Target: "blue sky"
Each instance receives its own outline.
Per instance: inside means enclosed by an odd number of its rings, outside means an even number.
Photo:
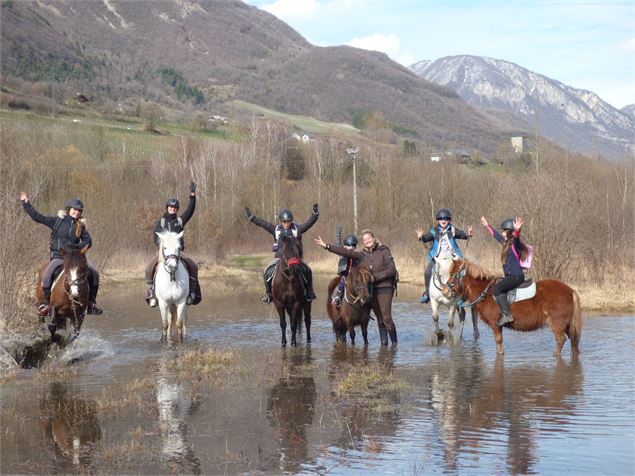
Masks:
[[[393,59],[407,66],[419,60],[433,60],[446,56],[469,54],[503,59],[573,87],[592,91],[616,108],[635,103],[635,0],[584,1],[562,0],[508,0],[504,1],[430,0],[243,0],[249,4],[268,11],[288,24],[313,44],[321,46],[348,45],[385,52]]]

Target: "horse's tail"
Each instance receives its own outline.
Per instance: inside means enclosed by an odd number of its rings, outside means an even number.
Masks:
[[[573,306],[573,311],[572,322],[569,328],[569,337],[571,341],[572,350],[577,353],[579,351],[578,347],[582,329],[582,325],[581,308],[580,301],[578,293],[574,290],[572,290]]]

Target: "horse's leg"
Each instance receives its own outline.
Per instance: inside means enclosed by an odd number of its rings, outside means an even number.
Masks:
[[[454,326],[454,318],[456,310],[456,306],[455,305],[451,305],[447,307],[448,311],[448,328],[453,330]]]
[[[503,340],[502,331],[500,327],[498,327],[495,323],[491,324],[496,344],[497,354],[504,354],[503,344]]]
[[[561,351],[563,347],[565,340],[564,332],[561,330],[555,330],[551,329],[553,330],[556,341],[556,348],[554,352],[554,357],[560,357],[561,355]]]
[[[161,342],[166,342],[170,331],[170,314],[169,305],[162,301],[159,304],[162,321],[162,333]]]
[[[296,303],[292,307],[290,315],[291,327],[291,344],[294,348],[297,345],[296,335],[299,323],[301,319],[302,311],[302,306]]]
[[[282,304],[276,303],[276,308],[278,312],[282,337],[281,340],[281,346],[285,348],[287,344],[286,333],[286,324],[285,309]]]
[[[480,333],[478,327],[478,314],[475,308],[472,308],[471,311],[473,327],[473,330],[474,338],[477,339],[480,337]]]
[[[361,329],[364,342],[364,346],[368,346],[368,335],[367,331],[368,323],[370,321],[367,320],[361,323]]]
[[[79,337],[81,327],[85,316],[84,312],[82,312],[74,319],[73,320],[73,326],[74,330],[69,341],[69,342],[73,342],[75,340]]]
[[[432,316],[435,327],[435,335],[440,342],[444,337],[443,333],[439,327],[439,305],[436,299],[431,299],[430,302],[432,310]]]
[[[303,311],[304,311],[304,318],[306,333],[306,341],[307,343],[311,343],[311,335],[310,331],[311,325],[311,302],[306,302],[308,303],[305,303]]]
[[[351,343],[354,347],[355,343],[355,336],[356,334],[354,328],[354,323],[350,322],[348,325],[348,328],[349,336],[351,340]]]
[[[51,335],[51,341],[55,343],[55,336],[57,328],[57,311],[55,307],[50,307],[50,322],[48,325],[48,329]]]
[[[176,306],[176,312],[177,318],[176,323],[177,331],[180,341],[182,342],[186,334],[186,326],[187,308],[185,300],[184,302]]]

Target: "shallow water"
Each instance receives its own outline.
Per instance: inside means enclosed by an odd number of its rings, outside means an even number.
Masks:
[[[480,323],[481,337],[475,340],[469,322],[454,344],[432,345],[433,326],[428,306],[418,305],[416,288],[402,287],[393,309],[399,333],[399,347],[394,350],[380,349],[375,322],[371,322],[368,348],[336,346],[321,299],[314,306],[311,346],[304,343],[304,334],[297,349],[281,349],[278,319],[273,307],[258,303],[258,295],[235,293],[189,309],[187,342],[172,346],[160,343],[160,314],[143,304],[143,288],[135,286],[113,289],[101,302],[109,310],[103,317],[89,317],[77,344],[50,356],[51,364],[73,370],[62,374],[35,369],[25,371],[1,388],[0,472],[5,473],[66,473],[213,474],[247,472],[281,473],[470,474],[635,474],[635,385],[633,372],[635,316],[584,316],[580,358],[572,359],[567,342],[561,360],[551,357],[556,342],[548,329],[526,334],[504,332],[505,356],[497,356],[491,331]],[[200,349],[236,349],[236,372],[222,381],[194,382],[176,376],[169,363],[182,352]],[[337,396],[337,384],[352,370],[375,364],[402,383],[395,389],[383,393],[376,403]],[[105,396],[129,395],[132,382],[146,377],[138,393],[149,398],[145,405],[125,403],[115,411],[104,406]],[[318,293],[327,283],[318,278]]]

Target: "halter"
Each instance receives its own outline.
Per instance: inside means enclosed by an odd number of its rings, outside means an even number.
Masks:
[[[484,300],[488,293],[489,289],[496,280],[497,279],[490,280],[485,288],[475,300],[471,302],[465,302],[460,296],[464,295],[463,280],[466,273],[465,265],[462,265],[457,273],[452,275],[452,282],[448,282],[446,285],[451,291],[457,302],[457,306],[461,308],[470,308]],[[454,282],[458,282],[458,289],[460,297],[455,290],[455,286]]]

